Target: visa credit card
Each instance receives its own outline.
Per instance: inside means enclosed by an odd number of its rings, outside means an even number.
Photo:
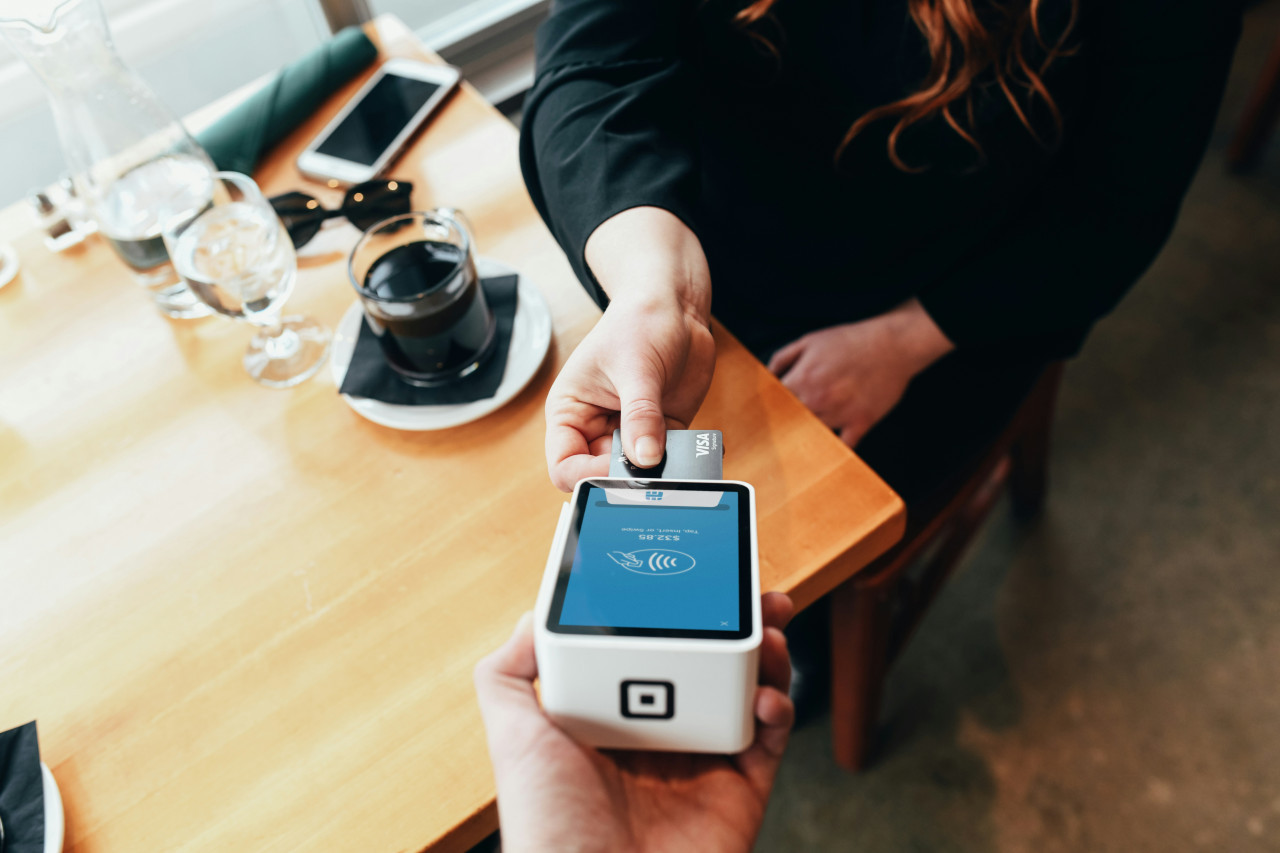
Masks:
[[[642,468],[634,465],[624,456],[620,430],[614,430],[609,476],[613,478],[630,479],[718,480],[723,479],[723,440],[721,430],[667,430],[664,459],[656,467]]]

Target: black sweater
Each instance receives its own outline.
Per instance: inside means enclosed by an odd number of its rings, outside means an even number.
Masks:
[[[898,151],[918,172],[903,172],[889,161],[885,144],[894,119],[876,122],[854,140],[837,165],[832,155],[855,118],[917,89],[928,67],[928,51],[902,0],[778,0],[773,18],[754,27],[777,48],[777,59],[730,21],[734,7],[723,0],[558,0],[538,36],[538,75],[526,103],[520,158],[531,197],[589,291],[602,307],[607,300],[585,265],[583,246],[596,225],[622,210],[647,204],[673,211],[697,233],[711,266],[714,314],[750,347],[763,354],[811,330],[876,315],[915,295],[949,339],[961,347],[1005,347],[1046,358],[1072,354],[1095,321],[1110,311],[1159,252],[1207,143],[1241,23],[1234,0],[1081,0],[1081,19],[1070,33],[1074,54],[1054,61],[1045,79],[1066,119],[1057,147],[1036,142],[995,86],[981,87],[975,113],[982,158],[938,118],[906,131]],[[1041,17],[1049,40],[1063,29],[1068,3],[1045,0]],[[1047,110],[1036,104],[1029,114],[1042,138],[1054,137]],[[1028,40],[1033,60],[1044,53]]]

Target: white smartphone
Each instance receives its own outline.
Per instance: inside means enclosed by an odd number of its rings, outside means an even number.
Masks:
[[[297,159],[297,166],[303,174],[318,180],[336,180],[344,186],[370,180],[381,174],[415,133],[431,116],[458,85],[460,74],[457,68],[392,57],[383,63],[373,76]]]

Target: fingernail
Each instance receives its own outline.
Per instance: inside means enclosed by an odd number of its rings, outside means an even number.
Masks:
[[[643,436],[638,439],[635,446],[637,457],[635,463],[643,467],[649,467],[657,465],[661,460],[661,450],[657,441],[652,436]]]

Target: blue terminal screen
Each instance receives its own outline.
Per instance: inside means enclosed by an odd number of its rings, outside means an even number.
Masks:
[[[749,564],[744,566],[741,511],[746,495],[734,491],[638,492],[631,503],[610,503],[603,489],[592,486],[585,497],[571,568],[565,581],[558,622],[561,627],[581,626],[609,629],[634,629],[666,636],[701,636],[704,631],[748,636],[750,615],[742,604],[750,592]],[[674,501],[701,502],[701,506],[671,505]]]

